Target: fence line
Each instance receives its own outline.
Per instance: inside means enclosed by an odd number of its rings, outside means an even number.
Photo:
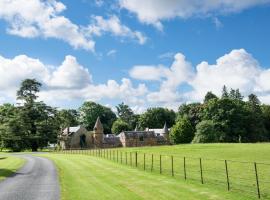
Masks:
[[[125,151],[125,149],[117,150],[119,149],[69,149],[71,150],[56,151],[56,153],[71,154],[80,154],[89,155],[106,159],[122,164],[129,165],[133,167],[152,172],[159,172],[159,174],[168,175],[178,178],[182,176],[184,180],[189,180],[200,181],[201,184],[213,184],[222,186],[228,191],[238,191],[245,192],[245,194],[250,194],[257,198],[270,199],[270,181],[268,180],[270,176],[270,163],[251,162],[230,160],[213,159],[190,157],[182,157],[177,155],[151,154],[140,151]]]

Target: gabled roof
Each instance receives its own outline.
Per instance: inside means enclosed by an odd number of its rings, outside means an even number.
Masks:
[[[72,127],[68,127],[64,129],[62,133],[65,135],[65,134],[69,134],[67,135],[74,133],[75,133],[83,126],[78,125],[80,126]]]

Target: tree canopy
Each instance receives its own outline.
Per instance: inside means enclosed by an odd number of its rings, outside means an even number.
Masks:
[[[79,109],[79,123],[84,125],[88,130],[93,130],[95,123],[98,117],[100,117],[100,119],[103,125],[104,131],[107,135],[107,133],[111,133],[111,128],[113,123],[116,119],[116,116],[114,112],[109,108],[96,103],[95,102],[87,101],[88,102],[84,102],[82,106]]]
[[[1,144],[15,151],[20,151],[26,149],[31,149],[32,151],[36,151],[40,148],[48,146],[49,142],[56,143],[58,133],[59,129],[56,118],[56,109],[49,106],[42,102],[36,101],[38,96],[37,95],[42,84],[33,79],[27,79],[22,82],[20,87],[17,93],[17,98],[23,102],[19,106],[15,106],[10,104],[6,104],[2,105],[0,109],[1,130]]]
[[[166,122],[169,127],[171,127],[175,122],[176,115],[174,111],[169,109],[160,107],[155,107],[157,108],[151,108],[147,109],[147,111],[141,115],[140,116],[138,121],[139,127],[143,129],[146,128],[162,128]]]

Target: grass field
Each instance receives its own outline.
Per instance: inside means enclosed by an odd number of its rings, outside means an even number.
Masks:
[[[0,154],[0,181],[9,176],[18,170],[25,162],[23,159],[12,156],[10,156],[6,154]]]
[[[224,189],[228,189],[225,159],[227,163],[228,178],[229,186],[231,191],[241,192],[251,196],[256,196],[258,193],[258,189],[256,180],[255,167],[254,162],[256,162],[259,188],[261,196],[265,199],[270,199],[270,183],[269,179],[270,175],[270,143],[263,143],[261,144],[201,144],[179,145],[171,146],[149,147],[133,148],[119,149],[118,152],[121,158],[121,151],[124,163],[127,155],[127,162],[134,165],[135,156],[135,152],[137,152],[138,168],[144,168],[144,154],[145,156],[145,170],[151,170],[152,164],[151,157],[153,153],[153,168],[155,172],[160,173],[160,155],[162,155],[162,174],[171,175],[172,167],[172,155],[173,159],[174,176],[182,179],[185,177],[184,168],[186,168],[186,178],[195,181],[200,181],[203,179],[204,184],[211,184]],[[201,157],[202,174],[203,178],[201,178],[200,159]],[[117,152],[111,152],[116,155],[117,158]]]
[[[113,199],[122,200],[175,200],[183,199],[188,200],[197,200],[216,199],[220,200],[231,199],[243,200],[254,199],[238,193],[230,193],[214,186],[203,186],[199,184],[153,173],[147,173],[132,167],[123,165],[104,159],[88,155],[52,154],[47,154],[45,155],[41,155],[53,160],[57,166],[60,178],[62,200],[97,200],[109,200]]]

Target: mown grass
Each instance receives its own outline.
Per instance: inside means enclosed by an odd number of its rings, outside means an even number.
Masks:
[[[187,178],[196,181],[201,181],[200,158],[202,163],[203,181],[206,184],[210,184],[218,186],[226,190],[228,188],[227,181],[225,161],[226,159],[228,172],[230,188],[231,191],[240,192],[256,197],[258,194],[254,162],[256,162],[260,193],[262,198],[266,199],[270,199],[270,153],[270,143],[259,143],[255,144],[195,144],[170,146],[150,147],[133,148],[119,149],[119,155],[123,151],[128,151],[128,154],[132,153],[134,162],[135,152],[137,152],[138,158],[138,164],[141,169],[144,164],[144,153],[146,156],[146,169],[151,167],[151,156],[154,155],[154,168],[159,172],[160,156],[162,154],[162,173],[170,176],[172,167],[171,162],[173,156],[175,176],[180,178],[184,178],[184,158],[185,156],[186,170],[186,174]]]
[[[20,167],[22,167],[25,162],[26,161],[21,158],[19,158],[12,156],[11,156],[7,154],[0,154],[0,181],[11,175],[17,171]]]
[[[201,183],[203,179],[204,185],[214,186],[224,190],[228,190],[228,183],[229,181],[229,188],[231,192],[240,193],[256,198],[258,194],[254,162],[256,162],[257,171],[259,184],[260,194],[263,199],[270,199],[270,183],[269,179],[270,175],[270,144],[268,143],[256,144],[196,144],[184,145],[166,146],[150,147],[128,148],[111,149],[107,150],[86,151],[71,151],[74,153],[82,153],[96,155],[101,154],[101,156],[125,164],[135,166],[136,153],[137,151],[137,168],[143,170],[158,174],[160,170],[162,175],[173,176],[177,179],[184,180],[185,176],[187,180],[192,181],[195,183]],[[227,163],[228,175],[228,181],[226,172],[225,159]],[[160,169],[160,156],[161,154],[162,161],[161,170]],[[201,158],[202,173],[201,174],[200,159]],[[152,163],[152,153],[153,155],[153,166]],[[185,158],[185,167],[184,164],[184,156]],[[172,166],[173,168],[173,175],[172,172]]]
[[[45,154],[47,155],[42,155],[54,161],[58,169],[61,186],[61,200],[97,200],[109,200],[113,199],[122,200],[179,200],[179,199],[196,200],[216,199],[220,200],[231,199],[243,200],[254,199],[254,198],[238,193],[231,193],[214,186],[207,185],[203,186],[198,183],[190,182],[189,180],[185,181],[182,179],[174,178],[160,175],[156,173],[148,173],[132,167],[101,158],[87,155],[82,155],[78,154],[74,155],[70,154]]]

